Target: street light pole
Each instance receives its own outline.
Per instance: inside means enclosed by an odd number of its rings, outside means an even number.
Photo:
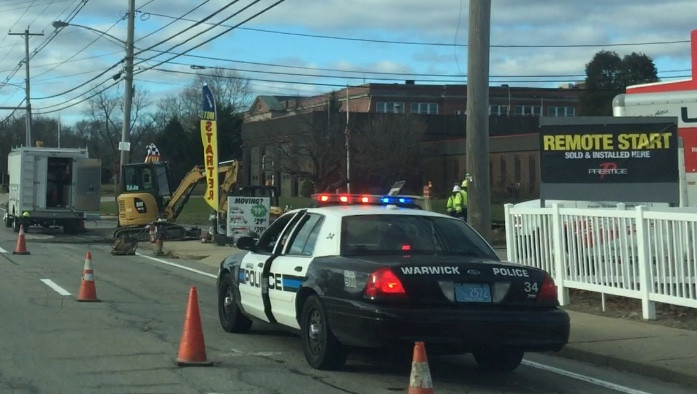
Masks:
[[[119,176],[119,187],[116,195],[120,194],[125,190],[122,174],[123,165],[127,163],[130,150],[129,136],[130,132],[131,112],[132,103],[133,85],[134,37],[134,22],[135,0],[129,0],[128,21],[127,30],[126,53],[124,75],[125,86],[124,95],[124,115],[121,138],[119,146],[120,153]]]

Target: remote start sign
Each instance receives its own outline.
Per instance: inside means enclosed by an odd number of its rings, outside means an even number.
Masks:
[[[540,118],[541,186],[541,199],[596,200],[658,202],[678,203],[679,197],[678,144],[677,119],[670,117],[626,117],[622,118],[604,117],[577,117],[573,118]]]

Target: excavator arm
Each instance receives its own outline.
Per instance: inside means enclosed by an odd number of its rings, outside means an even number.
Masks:
[[[164,216],[169,221],[174,222],[188,201],[193,191],[198,183],[205,178],[205,168],[201,166],[196,166],[186,174],[174,192],[164,208]],[[223,180],[219,180],[219,203],[218,212],[226,213],[227,201],[227,194],[237,182],[238,162],[234,161],[225,162],[218,164],[218,175],[224,174]]]

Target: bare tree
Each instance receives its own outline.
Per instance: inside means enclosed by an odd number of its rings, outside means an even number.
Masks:
[[[210,69],[196,75],[190,85],[181,91],[178,96],[165,98],[159,101],[157,105],[158,110],[153,117],[158,127],[163,128],[172,121],[176,119],[188,130],[197,131],[202,101],[202,85],[207,84],[215,96],[217,105],[221,109],[225,108],[234,114],[245,111],[250,99],[250,95],[248,85],[249,81],[242,78],[235,72],[221,69]]]
[[[90,131],[97,134],[95,137],[102,142],[102,146],[105,146],[110,153],[116,155],[118,148],[118,143],[121,138],[121,130],[120,125],[123,123],[118,121],[120,111],[117,110],[121,107],[122,100],[112,91],[106,90],[100,92],[88,100],[89,109],[84,112],[92,122],[92,128]]]
[[[198,73],[190,86],[186,88],[182,94],[182,100],[186,103],[186,107],[191,109],[191,112],[197,116],[200,110],[201,102],[201,89],[204,84],[207,84],[213,93],[219,106],[223,106],[230,107],[233,113],[243,112],[249,104],[250,98],[249,86],[249,81],[240,77],[235,71],[214,68],[202,73]]]
[[[93,134],[88,137],[99,141],[100,151],[106,156],[102,159],[114,159],[119,155],[118,146],[122,138],[123,110],[123,98],[115,91],[105,90],[88,100],[89,107],[85,112],[89,120],[78,128],[78,133],[88,131]],[[146,115],[146,110],[150,105],[147,91],[134,88],[131,116],[131,123],[127,139],[131,144],[131,150],[139,149],[142,144],[141,137],[152,122],[152,118]]]
[[[146,112],[147,108],[151,106],[151,102],[148,98],[150,93],[144,89],[139,89],[134,87],[134,93],[132,102],[131,121],[130,130],[128,138],[132,146],[131,150],[133,153],[133,149],[137,149],[142,152],[143,158],[145,155],[145,151],[144,146],[151,142],[141,140],[153,126],[153,118]]]
[[[281,172],[297,178],[306,180],[312,183],[315,191],[321,191],[330,190],[346,183],[345,169],[345,125],[339,123],[328,118],[325,112],[314,112],[296,116],[294,127],[285,127],[271,132],[279,133],[276,138],[281,139],[276,151],[277,167]]]
[[[412,189],[420,187],[422,166],[425,155],[421,144],[426,128],[425,123],[417,116],[401,114],[374,114],[370,117],[366,117],[365,122],[358,122],[351,130],[351,183],[356,185],[356,190],[375,192],[384,191],[394,182],[400,180],[407,180]],[[352,174],[361,174],[358,177]]]

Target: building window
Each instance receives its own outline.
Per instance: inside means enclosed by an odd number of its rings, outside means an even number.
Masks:
[[[506,105],[490,105],[489,108],[489,115],[494,115],[503,116],[508,115],[508,106]]]
[[[518,105],[516,106],[515,107],[515,115],[524,116],[539,116],[540,114],[541,108],[540,106]]]
[[[405,111],[404,103],[400,102],[376,102],[376,113],[404,113]]]
[[[558,117],[571,117],[575,116],[575,108],[571,106],[548,106],[547,109],[547,116]]]
[[[420,114],[438,114],[439,107],[437,103],[410,103],[410,112]]]

